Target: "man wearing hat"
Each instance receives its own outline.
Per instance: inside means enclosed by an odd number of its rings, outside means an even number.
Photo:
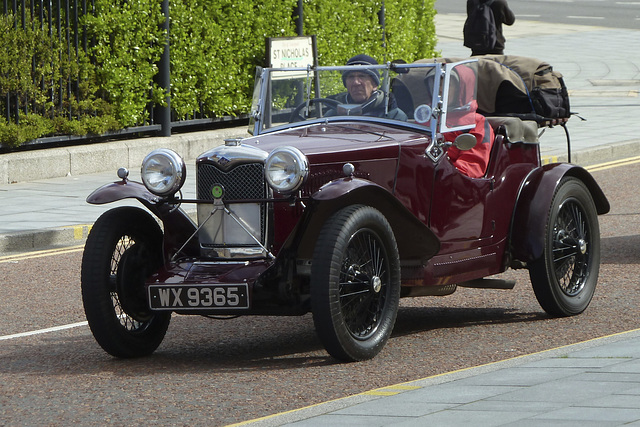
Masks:
[[[342,81],[348,92],[338,96],[337,100],[344,104],[362,104],[362,115],[369,116],[385,117],[392,119],[406,121],[408,116],[398,107],[393,94],[389,94],[389,102],[387,114],[385,116],[384,93],[378,89],[380,82],[380,77],[378,70],[364,69],[351,71],[344,71],[342,75]],[[373,58],[364,54],[360,54],[349,59],[346,65],[378,65],[378,62]]]

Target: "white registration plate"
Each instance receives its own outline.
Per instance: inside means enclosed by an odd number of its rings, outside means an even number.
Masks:
[[[226,309],[230,308],[239,309],[249,309],[248,287],[246,283],[241,284],[207,285],[176,286],[174,285],[150,285],[148,289],[150,308],[156,310],[191,310],[214,309]]]

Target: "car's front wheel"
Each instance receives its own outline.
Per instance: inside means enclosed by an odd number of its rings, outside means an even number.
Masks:
[[[144,286],[145,279],[162,265],[162,231],[154,219],[142,209],[131,207],[120,207],[108,211],[98,218],[87,239],[82,260],[81,277],[82,296],[85,313],[91,330],[97,342],[108,353],[116,357],[127,358],[145,356],[155,351],[162,341],[169,325],[171,313],[160,313],[149,311]]]
[[[530,277],[535,294],[542,308],[549,314],[555,316],[569,316],[579,314],[587,308],[594,294],[599,273],[600,255],[600,240],[598,220],[595,206],[589,191],[581,181],[572,177],[567,177],[560,182],[553,197],[544,237],[544,250],[541,258],[530,264],[529,269]]]
[[[392,230],[386,218],[377,210],[367,206],[352,205],[337,212],[324,224],[314,252],[311,273],[311,303],[315,328],[326,350],[335,358],[345,361],[356,361],[370,359],[380,352],[391,334],[397,316],[400,294],[400,274],[398,250]]]

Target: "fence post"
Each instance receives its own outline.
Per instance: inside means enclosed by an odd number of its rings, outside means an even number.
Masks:
[[[381,42],[384,53],[384,61],[387,62],[387,56],[386,33],[386,16],[385,1],[383,0],[380,11],[378,13],[378,18],[380,26],[381,26],[382,32]]]
[[[304,36],[303,15],[303,0],[298,0],[297,9],[296,28],[298,37],[299,36]]]
[[[169,11],[169,0],[162,0],[162,11],[165,17],[164,21],[161,25],[161,29],[165,30],[165,43],[163,52],[159,63],[158,80],[159,86],[164,90],[166,106],[160,106],[155,109],[156,113],[156,122],[161,125],[160,136],[171,136],[171,114],[170,91],[170,43],[169,30],[170,26]]]

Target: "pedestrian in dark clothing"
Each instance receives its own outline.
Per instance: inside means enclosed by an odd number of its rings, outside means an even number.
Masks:
[[[493,49],[482,51],[478,51],[472,50],[472,56],[490,54],[496,54],[500,55],[504,54],[505,42],[506,40],[503,34],[502,25],[503,24],[511,26],[515,21],[515,16],[509,7],[506,0],[494,0],[490,5],[491,10],[493,11],[496,28],[496,34],[497,38],[496,43]],[[470,16],[473,11],[477,6],[479,2],[484,3],[489,0],[467,0],[467,16]]]

